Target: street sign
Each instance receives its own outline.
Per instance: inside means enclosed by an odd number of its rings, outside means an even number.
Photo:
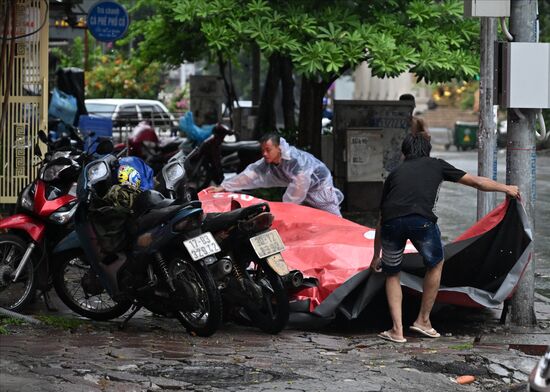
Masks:
[[[99,1],[92,6],[88,12],[87,21],[88,30],[97,40],[105,42],[112,42],[123,37],[129,25],[129,19],[128,14],[123,6],[113,1]]]

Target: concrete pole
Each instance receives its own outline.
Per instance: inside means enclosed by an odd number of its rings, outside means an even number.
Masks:
[[[516,109],[508,108],[507,115],[507,183],[519,186],[522,199],[533,234],[534,234],[535,220],[536,174],[535,127],[536,109]],[[530,262],[525,270],[516,292],[511,302],[511,320],[513,324],[525,326],[534,325],[536,321],[534,309],[534,282],[535,260],[533,251]],[[514,38],[514,42],[536,42],[536,20],[537,0],[511,0],[510,26],[509,30]]]
[[[495,18],[483,17],[481,20],[481,44],[480,77],[479,90],[480,94],[479,101],[480,108],[478,142],[478,175],[490,178],[496,180],[497,173],[496,166],[497,161],[496,136],[496,125],[494,119],[493,105],[494,65],[494,42],[496,41],[497,23]],[[496,207],[496,203],[495,193],[491,192],[487,192],[477,191],[477,219],[480,219]]]

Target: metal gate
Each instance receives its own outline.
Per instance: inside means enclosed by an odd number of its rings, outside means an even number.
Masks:
[[[34,153],[38,129],[47,130],[47,101],[48,87],[47,83],[48,65],[48,31],[49,25],[48,0],[0,0],[0,33],[3,38],[0,42],[5,44],[0,61],[1,74],[0,85],[0,117],[1,121],[0,136],[0,203],[15,203],[20,190],[36,176],[37,167],[33,164],[36,160]],[[43,144],[40,150],[45,151]],[[15,19],[15,26],[11,23]]]

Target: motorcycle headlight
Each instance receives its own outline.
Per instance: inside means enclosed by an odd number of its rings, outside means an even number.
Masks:
[[[181,162],[174,162],[168,164],[163,167],[162,171],[164,180],[166,184],[166,188],[173,191],[174,186],[185,174],[185,170]]]
[[[88,187],[100,181],[107,178],[109,174],[109,169],[106,163],[102,161],[98,161],[100,162],[93,163],[88,167],[86,172],[88,183]]]
[[[59,224],[66,224],[73,216],[77,208],[77,202],[78,201],[74,200],[69,203],[61,207],[52,214],[50,215],[50,219],[55,222]]]

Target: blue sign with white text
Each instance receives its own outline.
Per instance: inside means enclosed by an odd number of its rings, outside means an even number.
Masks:
[[[87,27],[93,37],[100,41],[107,42],[111,42],[123,37],[129,25],[129,19],[128,14],[123,6],[113,1],[99,1],[90,8],[87,18]]]

